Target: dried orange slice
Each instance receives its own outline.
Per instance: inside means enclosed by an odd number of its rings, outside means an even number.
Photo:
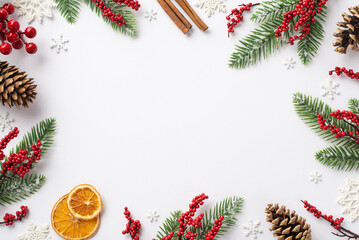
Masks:
[[[84,220],[76,219],[71,213],[68,208],[67,203],[69,193],[58,200],[53,209],[51,215],[51,223],[54,230],[58,235],[65,239],[72,240],[82,240],[87,239],[93,236],[97,231],[99,227],[100,223],[100,215],[92,219],[88,220]]]
[[[97,190],[92,186],[87,184],[83,184],[75,187],[69,194],[67,202],[70,211],[75,218],[82,219],[91,219],[99,215],[103,207],[101,197]]]

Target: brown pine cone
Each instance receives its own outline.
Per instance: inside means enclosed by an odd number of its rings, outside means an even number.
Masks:
[[[19,69],[14,66],[10,66],[7,62],[0,61],[0,101],[4,106],[6,102],[10,107],[16,106],[19,110],[21,105],[26,108],[28,107],[28,103],[33,101],[36,97],[37,93],[35,91],[36,85],[34,85],[34,80],[31,78],[27,78],[27,74],[24,72],[19,72]]]
[[[279,207],[279,204],[268,204],[264,212],[267,213],[266,221],[271,223],[272,227],[268,230],[273,231],[273,235],[279,239],[277,240],[311,240],[311,232],[310,225],[306,223],[306,219],[299,216],[293,210],[292,212],[284,206]]]
[[[333,46],[336,46],[335,51],[344,54],[346,54],[348,46],[351,50],[359,52],[359,6],[355,7],[349,8],[349,10],[352,15],[349,15],[345,13],[341,14],[345,22],[338,22],[337,25],[342,28],[337,28],[337,33],[332,34],[337,38],[335,43],[333,43]]]

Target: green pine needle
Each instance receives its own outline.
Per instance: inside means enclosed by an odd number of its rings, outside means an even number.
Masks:
[[[57,7],[62,16],[71,24],[76,22],[79,14],[80,6],[80,2],[77,0],[55,0],[57,4]]]
[[[350,111],[356,113],[354,114],[359,114],[359,100],[354,98],[353,98],[349,100],[348,106]]]
[[[284,13],[288,12],[290,10],[296,5],[298,1],[296,0],[275,0],[277,1],[270,0],[272,1],[263,1],[260,6],[256,9],[255,13],[250,17],[251,21],[259,23],[262,23],[267,21],[272,22],[277,20],[281,18],[283,18]]]
[[[160,230],[158,232],[156,236],[158,240],[162,240],[163,237],[169,235],[172,231],[174,232],[178,232],[179,228],[179,225],[178,220],[180,217],[182,213],[181,211],[176,211],[170,214],[172,215],[169,217],[164,221],[162,226],[160,226]]]
[[[353,149],[341,146],[333,146],[324,149],[316,153],[316,159],[322,164],[333,168],[334,169],[346,171],[359,170],[359,153],[357,149]]]
[[[0,205],[10,204],[27,198],[32,194],[36,192],[42,187],[45,182],[45,176],[41,175],[31,174],[26,174],[23,178],[17,177],[19,176],[14,176],[10,178],[6,178],[4,182],[0,188]]]

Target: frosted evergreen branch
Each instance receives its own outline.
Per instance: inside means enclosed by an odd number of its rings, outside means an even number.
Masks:
[[[333,146],[324,149],[316,153],[316,159],[322,164],[333,168],[334,169],[346,171],[351,171],[353,170],[358,171],[359,169],[359,154],[358,150],[340,146]]]
[[[55,0],[57,4],[57,7],[62,16],[71,24],[76,22],[79,14],[80,6],[80,2],[77,0]]]
[[[355,98],[353,98],[349,100],[348,106],[350,111],[356,113],[354,114],[359,114],[359,100]]]
[[[270,1],[263,1],[260,6],[251,17],[251,21],[259,23],[262,23],[267,21],[272,22],[272,21],[276,21],[281,18],[283,18],[284,13],[285,13],[292,9],[296,5],[298,1],[296,0],[272,0]]]
[[[162,240],[163,237],[168,235],[172,232],[178,232],[179,228],[179,225],[178,220],[180,217],[182,213],[181,211],[176,211],[170,214],[172,215],[169,217],[164,221],[162,226],[160,226],[160,229],[157,234],[157,240]]]

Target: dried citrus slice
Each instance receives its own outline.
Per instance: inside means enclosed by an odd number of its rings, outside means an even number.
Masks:
[[[100,223],[100,215],[92,219],[88,220],[84,220],[76,219],[71,213],[68,208],[67,203],[69,193],[58,200],[53,209],[51,215],[51,223],[54,230],[58,235],[65,239],[72,240],[82,240],[87,239],[93,236],[97,231],[99,227]]]
[[[74,188],[69,194],[67,203],[70,211],[73,214],[75,218],[82,219],[91,219],[99,215],[102,210],[102,202],[100,194],[96,190],[93,186],[86,184],[82,184]]]

